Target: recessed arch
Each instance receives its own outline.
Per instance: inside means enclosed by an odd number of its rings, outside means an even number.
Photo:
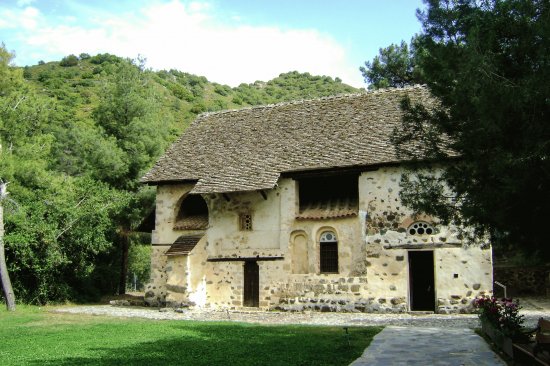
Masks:
[[[180,202],[177,208],[176,221],[175,219],[174,229],[181,230],[205,230],[208,226],[208,207],[203,197],[199,195],[187,194],[180,199]]]
[[[308,237],[305,231],[301,230],[298,230],[291,233],[290,238],[291,265],[292,273],[295,274],[306,274],[309,272],[308,267],[309,269]]]

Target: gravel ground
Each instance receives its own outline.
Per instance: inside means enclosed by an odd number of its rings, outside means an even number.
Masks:
[[[478,315],[470,314],[445,315],[441,314],[376,314],[354,313],[331,313],[309,312],[300,313],[280,312],[249,311],[243,310],[239,311],[203,310],[184,310],[180,312],[169,309],[164,309],[133,307],[123,307],[107,305],[96,305],[92,306],[75,306],[58,308],[53,311],[59,312],[124,317],[134,317],[161,320],[227,321],[263,324],[297,324],[353,326],[388,325],[420,327],[459,328],[474,328],[479,327]],[[534,326],[540,316],[549,317],[550,313],[547,309],[536,306],[526,306],[522,312],[526,320],[525,325],[529,327]]]

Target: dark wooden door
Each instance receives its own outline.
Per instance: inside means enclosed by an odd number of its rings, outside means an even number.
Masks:
[[[244,289],[243,306],[254,307],[259,307],[259,267],[256,261],[246,261],[244,265]]]
[[[410,295],[410,306],[412,311],[435,311],[434,264],[433,251],[411,251],[408,253],[409,259],[409,273]]]

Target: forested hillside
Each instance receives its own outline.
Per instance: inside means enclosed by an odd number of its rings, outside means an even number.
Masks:
[[[153,71],[144,68],[142,60],[131,61],[109,54],[68,56],[59,61],[22,68],[11,67],[12,56],[2,44],[0,48],[0,179],[10,182],[8,198],[3,200],[5,228],[4,240],[8,267],[16,296],[21,302],[42,303],[51,301],[92,299],[102,294],[120,292],[126,285],[125,267],[145,281],[147,275],[148,247],[140,244],[148,241],[134,231],[153,206],[154,189],[139,184],[139,179],[171,143],[199,113],[359,91],[330,77],[290,72],[269,81],[243,84],[235,88],[211,82],[202,77],[175,70]]]

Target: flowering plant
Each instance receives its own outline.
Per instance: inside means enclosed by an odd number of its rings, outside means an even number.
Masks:
[[[509,298],[504,298],[499,300],[494,297],[483,296],[478,298],[474,301],[474,305],[478,310],[479,317],[482,321],[486,321],[507,336],[513,338],[521,338],[525,336],[521,331],[524,320],[524,316],[519,314],[520,306],[518,300],[514,301]]]

